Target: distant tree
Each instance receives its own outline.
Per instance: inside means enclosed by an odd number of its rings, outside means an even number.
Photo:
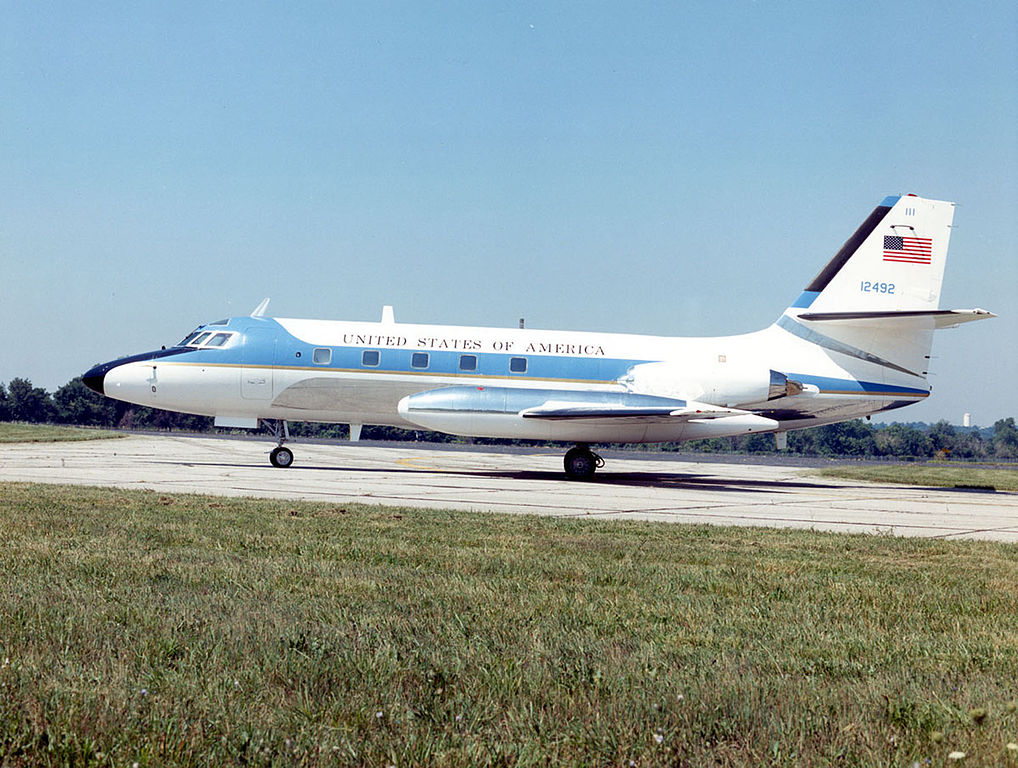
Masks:
[[[755,453],[774,453],[777,449],[774,435],[770,433],[764,434],[754,434],[740,437],[738,441],[738,448],[740,452]]]
[[[116,426],[123,429],[139,429],[176,430],[196,432],[203,432],[210,431],[213,427],[213,419],[209,417],[172,412],[167,410],[150,408],[142,406],[128,406],[119,411]]]
[[[735,450],[733,442],[727,438],[706,438],[682,443],[673,443],[668,445],[673,446],[672,450],[710,453],[729,453]]]
[[[838,456],[865,456],[875,454],[876,446],[873,427],[858,419],[820,426],[815,430],[816,452],[821,455]]]
[[[999,420],[994,424],[992,441],[993,455],[998,458],[1005,458],[1009,459],[1018,458],[1018,428],[1013,417]]]
[[[789,453],[803,455],[815,455],[817,452],[817,438],[818,430],[812,428],[808,429],[794,430],[788,432],[788,449]]]
[[[6,388],[1,382],[0,385],[0,422],[11,420],[10,411],[10,403]]]
[[[365,425],[362,434],[362,439],[369,440],[383,440],[425,442],[453,442],[456,438],[448,434],[417,429],[406,429],[397,427],[377,425]]]
[[[348,425],[344,424],[309,422],[289,422],[289,428],[290,434],[295,437],[321,438],[332,439],[344,439],[349,437],[349,430]]]
[[[44,389],[32,386],[29,380],[22,378],[13,378],[8,386],[9,412],[9,420],[36,423],[48,422],[53,417],[54,409],[49,393]]]
[[[933,443],[928,434],[914,427],[900,424],[893,424],[877,432],[877,450],[879,454],[907,458],[931,457],[934,452]]]
[[[112,427],[116,425],[117,415],[116,401],[98,394],[84,385],[81,378],[77,377],[61,387],[54,393],[55,419],[61,423],[92,426]]]
[[[978,431],[956,432],[953,441],[953,445],[950,452],[950,456],[954,458],[961,458],[970,459],[984,457],[990,445],[984,442],[980,436]]]
[[[937,453],[943,456],[950,456],[954,451],[956,446],[957,438],[956,432],[953,426],[947,421],[942,419],[927,429],[927,434],[931,441],[933,450]]]

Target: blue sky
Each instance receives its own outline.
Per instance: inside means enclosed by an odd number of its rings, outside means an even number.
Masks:
[[[0,1],[0,329],[0,383],[20,375],[52,390],[97,362],[175,342],[197,323],[249,312],[267,295],[275,316],[373,320],[390,303],[401,321],[513,326],[524,316],[529,326],[698,336],[751,331],[772,322],[884,196],[909,192],[958,202],[942,306],[990,308],[1002,317],[938,334],[931,371],[934,397],[892,418],[959,422],[966,411],[981,425],[1018,412],[1015,401],[1018,267],[1018,6],[1014,3],[426,3],[41,3]]]

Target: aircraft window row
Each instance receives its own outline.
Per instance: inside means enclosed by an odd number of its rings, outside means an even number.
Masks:
[[[458,370],[462,372],[476,372],[478,368],[478,355],[464,354],[459,356]],[[362,350],[361,367],[378,367],[381,363],[379,350]],[[411,367],[420,371],[428,368],[430,364],[430,355],[426,352],[414,352],[411,356]],[[510,359],[509,368],[510,372],[520,374],[526,373],[528,369],[528,360],[524,357],[514,357]],[[329,353],[327,349],[315,349],[315,363],[328,364],[329,359],[318,360],[318,352]]]

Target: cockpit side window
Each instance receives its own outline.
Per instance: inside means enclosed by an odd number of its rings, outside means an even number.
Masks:
[[[188,346],[199,334],[196,330],[187,336],[176,345],[179,347]]]
[[[230,338],[232,334],[226,333],[216,333],[212,338],[207,341],[205,346],[210,347],[222,347]]]
[[[190,341],[190,345],[195,346],[201,345],[202,343],[212,335],[210,332],[204,332],[199,334],[194,338]]]

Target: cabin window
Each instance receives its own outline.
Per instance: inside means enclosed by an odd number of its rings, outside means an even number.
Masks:
[[[412,354],[411,361],[411,366],[416,369],[426,369],[429,364],[429,354],[422,352],[416,352]]]
[[[527,358],[521,357],[514,357],[510,359],[510,372],[515,373],[526,373],[527,369]]]
[[[362,353],[362,365],[368,367],[377,367],[380,362],[380,352],[376,350],[364,350]]]
[[[313,363],[320,365],[327,365],[331,362],[332,350],[329,348],[315,348],[313,352]]]
[[[477,370],[477,355],[461,355],[459,361],[459,370],[472,372]]]
[[[220,347],[227,343],[230,338],[231,334],[225,333],[216,333],[212,338],[207,341],[206,346],[209,347]]]

